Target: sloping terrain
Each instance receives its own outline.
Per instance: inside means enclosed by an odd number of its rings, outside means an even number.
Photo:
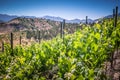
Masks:
[[[9,43],[10,41],[10,33],[12,32],[14,35],[14,43],[18,43],[17,44],[19,43],[19,39],[20,35],[22,36],[22,40],[26,40],[22,42],[26,43],[30,42],[31,39],[34,39],[35,41],[39,38],[39,34],[38,34],[40,30],[40,39],[47,40],[52,38],[56,36],[61,33],[61,22],[48,20],[46,19],[36,18],[32,19],[34,18],[22,18],[18,17],[18,18],[13,19],[8,22],[4,22],[0,23],[0,44],[1,46],[1,42],[4,41],[6,44],[6,42]],[[80,25],[78,24],[66,23],[65,26],[65,30],[67,33],[71,33],[75,32],[76,28],[78,28],[79,27],[80,29]]]
[[[8,22],[4,23],[0,23],[0,31],[1,29],[0,34],[13,31],[26,30],[44,30],[42,31],[46,30],[55,29],[57,28],[57,29],[61,27],[60,22],[56,21],[46,20],[48,19],[34,18],[35,19],[29,18],[19,18],[21,17],[13,19]],[[69,27],[70,28],[71,27],[76,28],[74,27],[78,26],[78,24],[74,24],[68,23],[68,25],[67,23],[65,27]]]
[[[35,18],[37,19],[25,18],[16,18],[10,21],[5,23],[1,23],[0,25],[0,29],[1,31],[0,32],[2,33],[6,33],[6,30],[8,32],[20,30],[27,30],[25,29],[30,30],[34,29],[47,30],[52,28],[52,26],[51,25],[46,22],[48,21],[43,19],[39,19]],[[56,24],[53,25],[58,26]]]

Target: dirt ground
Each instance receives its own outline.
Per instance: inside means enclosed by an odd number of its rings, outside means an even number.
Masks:
[[[105,73],[110,79],[111,80],[120,80],[120,50],[116,50],[114,53],[113,58],[113,60],[108,62],[107,61],[105,66],[106,68]],[[112,66],[111,64],[112,61]]]

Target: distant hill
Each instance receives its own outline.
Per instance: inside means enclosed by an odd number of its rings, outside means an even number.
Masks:
[[[103,17],[105,18],[112,18],[114,16],[112,15],[108,15],[108,16]],[[118,13],[118,16],[120,16],[120,13]]]
[[[51,16],[43,16],[42,18],[51,20],[56,21],[60,21],[61,23],[64,19],[65,18]],[[78,19],[69,20],[65,19],[65,22],[68,23],[80,23],[80,20]]]
[[[0,32],[6,33],[7,32],[15,31],[24,30],[32,30],[37,29],[40,30],[38,29],[43,30],[47,30],[52,28],[52,26],[46,21],[48,20],[35,18],[34,19],[30,18],[23,18],[17,17],[19,18],[15,18],[9,21],[4,23],[0,23]]]
[[[63,21],[64,19],[65,18],[51,16],[45,16],[41,18],[52,20],[55,21]],[[81,19],[77,19],[69,20],[65,19],[65,22],[68,23],[85,23],[86,20],[85,19],[79,20]],[[95,20],[89,19],[88,18],[88,23],[93,23],[94,21]]]
[[[42,18],[51,20],[56,21],[63,21],[64,19],[64,18],[51,16],[42,16],[44,17],[40,17]]]
[[[27,31],[41,30],[45,31],[46,30],[50,30],[54,31],[59,32],[58,30],[60,30],[60,26],[61,26],[59,21],[54,21],[41,18],[27,18],[23,17],[25,18],[18,17],[16,18],[15,18],[7,22],[0,23],[0,33],[9,33],[13,31],[22,31],[29,30]],[[66,29],[67,27],[70,28],[71,26],[71,29],[76,27],[77,25],[78,27],[78,24],[74,24],[68,23],[70,24],[66,24]]]
[[[22,16],[10,15],[4,14],[0,14],[0,20],[4,22],[7,22],[13,19],[18,17],[25,18],[33,18],[31,19],[37,18],[41,18],[50,20],[55,21],[63,21],[64,19],[65,18],[51,16],[45,16],[41,17],[29,16]],[[82,23],[80,22],[84,23],[85,21],[85,19],[82,20],[78,19],[69,20],[65,19],[66,21],[66,23]],[[88,22],[91,23],[95,20],[89,19],[88,18]]]
[[[6,22],[11,20],[15,18],[17,18],[17,16],[13,16],[12,14],[12,16],[5,14],[0,14],[0,20]]]
[[[1,23],[5,21],[0,20],[0,24]]]
[[[64,18],[59,17],[49,16],[48,15],[46,16],[41,17],[29,16],[22,16],[10,15],[4,14],[0,14],[0,22],[7,22],[13,19],[18,17],[25,18],[33,18],[31,19],[37,18],[41,18],[54,21],[63,21],[64,19]],[[80,19],[82,20],[78,19],[69,20],[65,19],[67,21],[65,22],[68,23],[85,23],[85,19]],[[88,23],[92,23],[96,21],[97,20],[88,19]],[[104,18],[112,18],[112,15],[107,15],[109,16],[105,16]],[[118,15],[120,16],[120,12]]]
[[[67,23],[80,23],[82,21],[79,19],[75,19],[71,20],[66,20]]]
[[[7,22],[15,18],[20,17],[25,18],[23,17],[28,18],[37,18],[34,16],[22,16],[10,15],[4,14],[0,14],[0,20],[4,22]]]

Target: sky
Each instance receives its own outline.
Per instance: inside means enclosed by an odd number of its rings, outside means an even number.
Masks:
[[[107,15],[113,14],[112,13],[112,9],[116,7],[117,4],[119,8],[119,13],[120,11],[120,0],[0,0],[0,14],[19,15],[17,16],[33,16],[40,17],[48,15],[50,16],[61,17],[65,19],[84,19],[86,15],[87,16],[92,19],[95,19],[103,17]]]

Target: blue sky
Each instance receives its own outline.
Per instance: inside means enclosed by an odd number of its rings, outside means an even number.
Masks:
[[[41,17],[47,15],[54,16],[59,17],[57,16],[67,19],[76,19],[74,18],[82,19],[86,17],[84,16],[87,16],[92,19],[95,19],[106,16],[107,15],[112,14],[112,9],[115,8],[116,5],[119,5],[119,12],[120,10],[120,0],[0,0],[0,14],[4,14],[17,15],[22,16],[20,15],[30,16],[34,16]]]

